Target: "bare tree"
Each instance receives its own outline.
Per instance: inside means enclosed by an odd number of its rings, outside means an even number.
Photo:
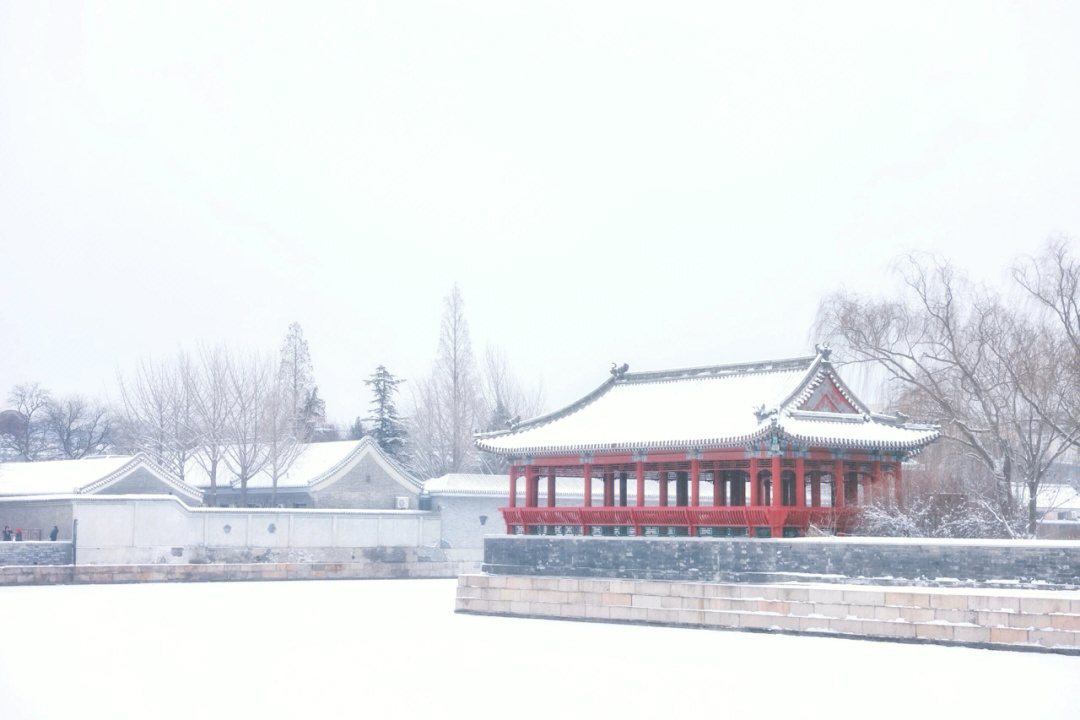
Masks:
[[[289,327],[280,352],[280,361],[278,373],[278,381],[286,391],[297,435],[306,440],[312,424],[309,420],[308,411],[314,409],[311,405],[313,397],[317,400],[313,374],[313,367],[309,349],[299,322],[294,322]]]
[[[11,412],[8,416],[7,432],[0,434],[0,443],[26,461],[45,459],[49,450],[48,426],[46,417],[51,402],[50,393],[36,382],[19,384],[13,387],[8,395],[8,402]]]
[[[820,305],[816,332],[819,338],[836,344],[847,361],[877,366],[890,378],[893,408],[928,418],[944,427],[946,443],[971,461],[964,472],[974,473],[963,485],[970,501],[997,520],[1008,535],[1034,534],[1037,519],[1033,498],[1050,465],[1061,457],[1073,438],[1042,418],[1041,403],[1053,402],[1053,377],[1047,370],[1060,350],[1053,337],[1024,314],[1011,311],[990,289],[970,284],[948,261],[919,255],[906,257],[900,262],[901,290],[899,298],[874,300],[842,291],[826,298]],[[1021,512],[1019,504],[1029,497],[1028,512]]]
[[[112,414],[107,406],[79,395],[72,395],[62,400],[49,402],[46,413],[46,423],[53,445],[59,454],[70,459],[77,459],[106,451],[112,443],[114,427]]]
[[[241,495],[240,503],[242,507],[247,507],[247,492],[249,480],[264,468],[267,458],[267,432],[267,398],[274,379],[270,364],[266,359],[255,355],[244,358],[232,358],[228,368],[228,380],[233,411],[225,457],[230,470],[239,479]]]
[[[546,403],[544,387],[541,381],[534,388],[526,389],[514,373],[504,350],[500,347],[488,345],[485,353],[482,386],[484,405],[484,414],[487,419],[483,429],[489,431],[504,429],[509,423],[538,416],[544,412]],[[507,465],[505,458],[484,452],[481,457],[482,468],[488,472],[505,472]]]
[[[291,403],[291,395],[289,385],[274,382],[267,392],[265,403],[265,458],[263,470],[271,479],[270,507],[275,507],[279,480],[285,476],[305,448],[296,435],[297,426]]]
[[[184,379],[192,374],[191,361],[187,354],[181,351],[171,360],[156,361],[151,358],[143,359],[130,380],[118,377],[124,415],[124,430],[128,434],[127,443],[132,449],[146,453],[156,462],[183,480],[198,443],[195,401],[191,394],[193,387]]]
[[[233,415],[233,400],[229,374],[230,363],[228,350],[222,345],[199,348],[198,365],[187,363],[184,378],[195,424],[196,448],[193,457],[209,478],[209,506],[216,506],[218,471],[225,459],[226,448],[231,439],[231,426]]]
[[[483,400],[461,293],[456,283],[445,299],[437,357],[431,376],[413,385],[413,406],[410,420],[411,452],[416,469],[431,476],[474,469],[477,465],[477,457],[471,436],[480,426],[483,413]]]

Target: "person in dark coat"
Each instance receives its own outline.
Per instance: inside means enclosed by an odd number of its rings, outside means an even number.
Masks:
[[[16,528],[15,533],[15,541],[22,541],[22,529],[20,528]]]
[[[58,526],[54,526],[49,535],[50,540],[56,542],[58,535]]]
[[[12,541],[12,534],[10,526],[5,526],[3,532],[3,541]]]

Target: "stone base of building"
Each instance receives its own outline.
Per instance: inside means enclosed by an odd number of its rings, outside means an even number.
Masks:
[[[203,564],[180,565],[176,564],[65,566],[12,566],[0,567],[0,586],[21,585],[168,582],[290,580],[409,578],[453,578],[463,573],[476,572],[480,563],[474,562],[448,561],[444,562],[357,562],[289,563]]]
[[[456,602],[457,612],[525,617],[652,624],[656,625],[805,634],[1080,654],[1080,593],[1030,590],[1007,592],[969,588],[929,588],[820,585],[761,585],[639,580],[467,574],[459,577]]]

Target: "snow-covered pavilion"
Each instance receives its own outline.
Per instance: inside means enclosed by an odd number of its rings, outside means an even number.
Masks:
[[[611,377],[594,391],[566,408],[501,430],[476,435],[477,447],[510,459],[509,504],[501,510],[509,532],[546,532],[558,527],[564,532],[641,534],[683,532],[693,535],[795,536],[812,526],[843,532],[859,506],[874,502],[903,503],[901,462],[938,438],[938,428],[894,416],[874,413],[853,394],[832,366],[828,347],[819,347],[816,355],[791,359],[630,374],[626,365],[612,369]],[[583,477],[583,504],[578,508],[558,505],[556,476]],[[594,477],[603,485],[602,504],[595,506],[591,489]],[[540,506],[538,488],[541,477],[547,477],[546,506]],[[658,504],[646,505],[648,484],[656,483]],[[524,506],[517,502],[517,480],[525,478]],[[634,504],[628,504],[628,478],[635,478]],[[703,483],[712,493],[702,498]]]

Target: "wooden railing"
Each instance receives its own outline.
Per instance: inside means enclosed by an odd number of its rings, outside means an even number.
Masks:
[[[530,528],[552,526],[580,528],[583,532],[592,527],[634,527],[636,534],[642,534],[641,529],[647,527],[678,527],[690,529],[689,535],[695,535],[698,527],[745,527],[753,535],[753,528],[766,527],[776,530],[786,527],[794,527],[803,530],[812,525],[845,532],[858,508],[742,506],[702,506],[696,507],[674,506],[628,506],[594,507],[506,507],[500,508],[510,534],[519,529],[527,534]]]

